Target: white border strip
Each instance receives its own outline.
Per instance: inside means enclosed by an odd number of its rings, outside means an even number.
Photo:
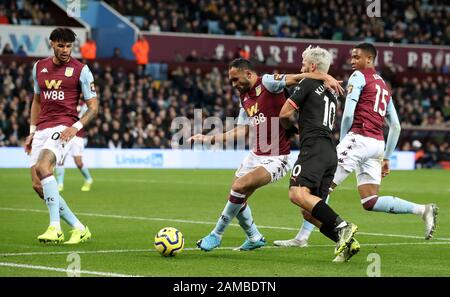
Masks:
[[[72,273],[76,272],[82,274],[86,274],[102,276],[115,277],[139,277],[141,276],[133,275],[122,274],[107,272],[92,271],[86,270],[77,270],[77,271],[60,268],[54,267],[35,265],[24,264],[7,262],[0,262],[0,266],[6,267],[19,268],[38,270],[53,271],[57,272],[68,273],[66,272]]]
[[[156,249],[129,249],[123,250],[119,249],[117,250],[98,250],[76,251],[67,251],[45,252],[33,252],[11,253],[0,253],[0,257],[32,256],[43,255],[62,255],[74,253],[81,254],[94,254],[117,253],[137,253],[146,252],[144,253],[156,252]],[[429,242],[405,242],[383,243],[362,243],[359,245],[368,247],[387,246],[392,246],[415,245],[450,245],[450,242],[435,241]],[[335,247],[335,244],[318,244],[316,245],[309,245],[306,247],[295,247],[298,248],[312,248],[331,247]],[[269,245],[261,248],[262,249],[272,249],[293,248],[291,247],[285,247],[273,246]],[[214,250],[232,250],[236,249],[236,247],[219,247]],[[200,251],[200,248],[184,248],[183,251]]]

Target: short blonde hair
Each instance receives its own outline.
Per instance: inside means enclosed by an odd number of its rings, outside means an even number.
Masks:
[[[325,49],[318,47],[313,47],[310,45],[303,51],[302,56],[303,60],[317,65],[317,70],[321,72],[327,73],[329,69],[331,62],[332,57],[330,52]]]

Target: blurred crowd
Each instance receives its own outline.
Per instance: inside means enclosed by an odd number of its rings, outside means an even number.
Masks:
[[[421,80],[415,77],[411,79],[404,77],[401,82],[393,85],[393,97],[398,107],[399,118],[403,125],[426,126],[450,126],[450,86],[449,75],[444,76],[437,76],[435,80],[429,76],[425,79]]]
[[[450,6],[447,1],[435,0],[369,1],[321,0],[264,0],[247,1],[237,0],[189,0],[183,1],[163,0],[106,0],[110,5],[126,16],[142,30],[153,32],[171,32],[220,34],[244,36],[262,36],[273,37],[378,42],[387,42],[417,44],[450,45]],[[50,13],[51,2],[35,0],[2,0],[0,4],[0,24],[49,26],[60,25]],[[16,54],[22,56],[26,55],[23,47],[13,52],[10,45],[5,46],[2,54]],[[193,59],[203,58],[193,55]]]
[[[171,72],[168,80],[156,80],[146,74],[140,65],[135,72],[127,73],[121,69],[113,69],[109,66],[103,67],[95,62],[89,66],[94,75],[101,103],[99,115],[95,122],[86,128],[87,146],[98,148],[170,148],[173,135],[179,131],[179,127],[172,127],[172,121],[177,117],[185,117],[193,121],[195,109],[202,109],[203,118],[214,116],[219,118],[225,123],[226,117],[236,117],[239,110],[239,102],[237,93],[230,85],[226,73],[214,68],[208,73],[203,73],[200,69],[179,67]],[[403,127],[425,128],[425,130],[414,134],[404,130],[398,148],[403,150],[434,151],[433,157],[428,158],[426,162],[436,162],[448,159],[450,150],[448,143],[450,122],[450,84],[448,76],[438,76],[434,79],[428,78],[423,80],[403,78],[400,82],[392,83],[394,99]],[[20,146],[24,139],[28,134],[31,102],[33,93],[31,72],[32,64],[12,62],[8,67],[0,62],[0,146]],[[444,135],[433,136],[433,132],[425,131],[429,126],[442,128]],[[340,108],[336,128],[340,125],[339,119],[342,113]],[[413,145],[413,141],[419,141],[421,146]],[[294,147],[298,147],[298,139],[294,140]]]
[[[172,32],[203,33],[250,36],[265,36],[285,38],[301,38],[380,42],[450,45],[450,6],[447,1],[439,0],[368,1],[324,0],[256,0],[252,1],[234,0],[187,0],[183,1],[169,0],[106,0],[110,5],[129,18],[142,30],[154,32]],[[50,1],[28,0],[1,0],[0,5],[0,24],[31,25],[51,26],[56,24],[49,11]]]
[[[255,36],[265,36],[285,38],[300,38],[323,39],[377,42],[384,42],[450,45],[450,39],[450,7],[447,1],[437,0],[369,1],[323,0],[256,0],[252,1],[232,0],[188,0],[184,1],[166,0],[107,0],[107,2],[120,12],[130,18],[140,29],[155,32],[179,32]],[[379,3],[380,7],[375,6]]]
[[[29,25],[52,26],[56,24],[55,19],[49,12],[49,1],[27,0],[2,0],[0,3],[0,25],[4,24],[17,25]]]

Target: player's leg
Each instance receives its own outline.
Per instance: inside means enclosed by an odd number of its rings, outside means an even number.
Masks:
[[[394,196],[378,196],[379,188],[379,184],[371,184],[367,183],[358,185],[358,189],[361,199],[361,203],[363,208],[368,211],[384,212],[388,213],[399,214],[415,214],[421,217],[425,212],[426,205],[417,204]]]
[[[234,250],[247,251],[262,247],[266,244],[266,242],[263,236],[259,231],[254,221],[250,207],[246,202],[236,217],[238,220],[239,224],[245,232],[247,237],[243,244]]]
[[[350,244],[353,239],[353,237],[357,230],[357,226],[349,222],[344,221],[339,215],[320,198],[317,196],[312,194],[310,189],[306,186],[301,187],[297,186],[295,187],[291,187],[289,191],[289,197],[292,202],[308,211],[313,217],[322,223],[320,230],[321,233],[336,242],[335,254],[338,255]]]
[[[37,175],[36,168],[36,164],[38,160],[39,156],[44,144],[44,137],[47,135],[44,135],[44,131],[37,131],[34,136],[33,138],[32,145],[32,149],[30,155],[30,170],[32,181],[32,186],[34,190],[38,195],[40,198],[44,200],[44,196],[42,184],[41,184],[39,176]]]
[[[69,207],[63,197],[59,193],[59,207],[58,212],[60,217],[69,224],[72,228],[71,232],[71,236],[69,240],[64,243],[66,244],[75,244],[83,242],[91,238],[91,234],[88,227],[82,224]],[[60,133],[56,132],[45,142],[44,147],[52,151],[55,157],[55,163],[58,164],[62,163],[65,157],[71,149],[71,145],[73,144],[73,139],[67,143],[63,146],[59,138],[59,134]],[[61,131],[66,128],[63,126],[59,126],[54,129],[54,131]]]
[[[303,219],[302,224],[298,232],[294,238],[285,240],[276,240],[272,243],[276,246],[283,247],[308,247],[308,240],[315,226],[316,227],[320,228],[321,223],[312,217],[310,213],[302,209],[299,209]],[[328,203],[328,201],[325,202]]]
[[[259,241],[262,237],[254,224],[251,214],[250,208],[248,206],[244,207],[248,198],[257,188],[270,182],[271,178],[267,171],[264,168],[260,167],[253,171],[239,178],[235,179],[231,188],[229,198],[215,227],[210,234],[197,242],[197,244],[202,250],[209,251],[219,246],[224,232],[228,225],[229,225],[233,218],[237,216],[241,210],[245,211],[241,215],[242,224],[248,224],[249,220],[253,221],[249,225],[247,230],[245,230],[251,237]]]
[[[260,187],[266,184],[270,177],[270,182],[275,182],[283,178],[289,170],[288,155],[282,155],[280,156],[276,156],[266,157],[256,156],[257,164],[255,169],[247,175],[247,180],[252,182],[260,180],[263,183],[259,185],[250,185],[250,187]],[[236,250],[250,250],[264,246],[266,243],[264,237],[258,230],[252,216],[250,207],[247,205],[241,209],[237,216],[240,225],[247,234],[247,238],[241,246]],[[259,172],[259,176],[250,176],[253,174]],[[241,179],[240,182],[245,184],[245,179]],[[247,194],[247,199],[249,198],[250,194]],[[265,169],[265,173],[263,169]]]
[[[33,188],[40,198],[44,200],[44,197],[43,188],[39,178],[36,172],[36,169],[34,164],[30,169],[32,180],[32,186]]]
[[[294,238],[286,240],[277,240],[273,242],[275,246],[286,247],[307,247],[309,238],[311,234],[314,229],[314,227],[318,227],[320,230],[321,222],[317,220],[307,211],[301,208],[300,212],[303,218],[302,224],[298,232]],[[329,198],[329,194],[324,202],[328,204]]]
[[[425,224],[425,239],[427,240],[431,239],[436,227],[437,208],[435,204],[429,204],[425,205],[421,204],[417,204],[395,196],[378,196],[379,184],[358,184],[358,190],[360,194],[362,206],[365,210],[370,211],[383,212],[395,214],[414,214],[422,218]],[[363,178],[359,174],[360,178],[358,181],[367,180],[367,177]]]
[[[58,187],[59,192],[62,192],[64,189],[64,183],[65,169],[64,164],[58,164],[55,169],[55,176],[57,181]]]
[[[253,155],[249,154],[244,160],[241,166],[236,173],[236,177],[232,184],[228,200],[215,227],[211,233],[197,242],[197,246],[203,250],[209,251],[219,246],[224,232],[227,227],[233,218],[237,216],[242,209],[243,209],[242,219],[249,221],[251,216],[250,207],[246,210],[243,208],[249,196],[258,188],[270,182],[271,178],[270,174],[262,167],[254,168],[257,161]],[[255,237],[259,231],[255,228],[250,232],[255,232]],[[247,219],[243,217],[247,215]]]
[[[91,238],[91,234],[89,228],[81,223],[79,220],[69,207],[63,197],[60,194],[60,201],[59,210],[60,216],[66,223],[72,227],[72,230],[70,231],[71,235],[70,239],[63,244],[76,244],[87,241]]]
[[[348,147],[354,143],[353,135],[351,134],[345,137],[341,143],[337,147],[338,161],[338,165],[332,182],[325,200],[325,203],[329,204],[330,196],[331,192],[347,178],[354,170],[356,166],[357,160],[354,151],[348,151]],[[304,210],[302,212],[304,218],[300,229],[295,237],[291,239],[285,240],[280,240],[274,241],[274,245],[278,246],[287,247],[307,247],[309,238],[314,228],[317,224],[313,223],[305,218],[305,213],[309,213]],[[309,217],[313,217],[309,214]]]
[[[320,197],[325,197],[329,198],[329,194],[335,189],[337,185],[342,183],[346,179],[350,173],[350,171],[345,170],[342,165],[338,165],[336,172],[330,171],[327,172],[324,177],[320,187],[319,194]],[[356,238],[352,238],[346,248],[333,259],[333,262],[346,262],[360,251],[360,245]],[[322,226],[316,226],[320,229]]]
[[[82,160],[82,156],[80,155],[78,156],[74,156],[74,161],[77,167],[80,171],[84,178],[84,183],[81,189],[81,191],[90,191],[93,180],[90,174],[89,170],[85,165]]]
[[[60,215],[68,225],[69,224],[72,228],[71,232],[70,230],[71,235],[68,241],[64,242],[64,244],[76,244],[84,242],[90,239],[92,235],[88,227],[88,226],[83,225],[71,210],[63,198],[60,195]]]
[[[59,194],[56,180],[53,174],[53,168],[56,162],[56,157],[54,153],[47,149],[42,149],[40,153],[36,164],[32,167],[32,171],[36,171],[36,175],[39,179],[42,186],[43,196],[49,212],[50,220],[49,226],[46,232],[38,236],[38,240],[45,243],[49,242],[52,243],[59,243],[64,240],[64,236],[61,230],[59,211]]]
[[[422,218],[425,223],[425,240],[431,239],[436,227],[437,208],[435,204],[417,204],[395,196],[378,196],[378,193],[382,177],[381,178],[382,165],[381,160],[383,156],[384,148],[384,142],[366,138],[364,145],[366,145],[365,149],[368,153],[368,157],[357,169],[357,178],[358,190],[360,194],[362,206],[365,210],[398,214],[414,214]]]
[[[299,206],[310,213],[316,219],[322,223],[320,230],[321,233],[337,242],[335,252],[336,256],[338,254],[348,246],[353,238],[354,234],[357,230],[357,226],[349,222],[344,221],[331,207],[326,204],[323,197],[319,197],[322,180],[328,176],[330,172],[335,172],[337,165],[337,158],[335,149],[329,139],[320,139],[318,138],[305,142],[301,151],[298,159],[293,169],[290,181],[289,197],[291,202]]]
[[[90,191],[93,180],[89,170],[85,165],[83,162],[82,158],[84,147],[84,139],[81,137],[76,136],[72,145],[72,149],[71,149],[75,164],[83,176],[84,178],[84,183],[81,189],[81,191]]]
[[[243,251],[252,250],[264,246],[266,242],[263,236],[258,229],[253,218],[250,207],[246,202],[236,216],[240,224],[247,236],[247,238],[241,246],[235,249]],[[250,172],[240,178],[236,179],[232,186],[232,191],[239,193],[245,193],[246,197],[245,196],[246,201],[255,190],[273,181],[272,176],[267,169],[260,165]]]
[[[55,171],[55,175],[57,180],[59,193],[60,191],[61,193],[64,189],[65,166],[65,165],[65,157],[61,162],[56,164]],[[71,145],[67,153],[68,154],[73,156],[75,144],[74,138],[71,142]]]
[[[64,244],[76,244],[87,241],[91,238],[91,233],[88,227],[81,223],[81,222],[71,210],[62,196],[60,194],[59,199],[60,199],[59,204],[59,215],[66,223],[72,227],[72,230],[70,231],[71,235],[68,241],[64,242]]]

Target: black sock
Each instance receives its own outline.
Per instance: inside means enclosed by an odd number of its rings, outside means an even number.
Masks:
[[[318,220],[324,224],[321,226],[325,226],[325,229],[329,229],[331,230],[337,226],[343,221],[326,203],[322,200],[320,200],[313,208],[311,212],[311,215]]]
[[[330,239],[335,242],[337,242],[339,237],[338,238],[338,234],[335,228],[330,228],[330,227],[323,224],[321,228],[320,227],[320,232]]]

